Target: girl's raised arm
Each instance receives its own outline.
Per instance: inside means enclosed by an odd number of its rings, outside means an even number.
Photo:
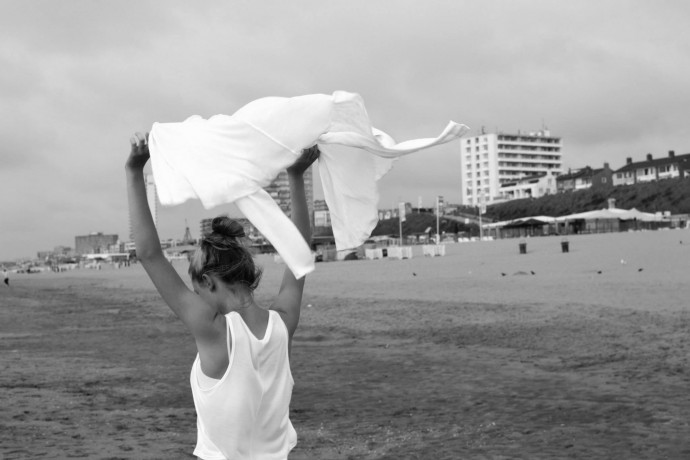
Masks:
[[[165,257],[161,247],[160,242],[147,201],[143,169],[149,158],[147,136],[137,132],[130,140],[131,150],[126,166],[128,199],[137,257],[166,303],[189,328],[199,345],[216,339],[217,331],[212,325],[218,313],[191,291]]]
[[[308,244],[311,239],[311,229],[306,197],[303,174],[320,155],[317,145],[304,150],[300,158],[287,170],[289,179],[292,214],[291,219]],[[305,277],[296,279],[290,269],[286,268],[280,290],[275,305],[271,308],[281,313],[291,338],[294,333],[299,321]]]

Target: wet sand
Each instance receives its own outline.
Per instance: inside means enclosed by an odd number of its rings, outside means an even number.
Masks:
[[[290,459],[685,459],[690,457],[690,230],[570,236],[570,253],[561,253],[561,237],[528,238],[526,254],[518,254],[518,239],[448,245],[446,257],[424,258],[418,246],[411,260],[346,261],[320,264],[308,278],[300,325],[293,348],[292,366],[295,380],[291,417],[300,440]],[[0,459],[67,458],[120,459],[190,459],[195,440],[195,415],[187,376],[196,351],[192,339],[160,299],[139,265],[125,269],[12,276],[10,289],[0,289],[0,386]],[[256,299],[268,306],[277,289],[284,267],[261,255],[266,274]],[[176,261],[176,267],[186,277],[186,263]]]

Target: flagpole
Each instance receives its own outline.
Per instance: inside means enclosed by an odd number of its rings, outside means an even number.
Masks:
[[[437,232],[436,245],[440,244],[440,219],[439,198],[437,195],[436,200],[436,206],[437,228]]]
[[[403,246],[403,242],[402,223],[404,219],[405,221],[405,203],[403,202],[399,202],[398,205],[399,222],[400,244],[401,248]]]

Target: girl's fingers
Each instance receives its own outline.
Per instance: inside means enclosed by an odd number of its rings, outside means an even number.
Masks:
[[[144,134],[137,132],[130,139],[130,143],[133,149],[142,150],[146,149],[147,143],[148,133]]]

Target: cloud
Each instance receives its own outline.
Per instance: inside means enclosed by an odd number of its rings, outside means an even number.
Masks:
[[[289,96],[342,89],[362,93],[373,123],[399,140],[436,136],[449,120],[467,124],[474,130],[533,131],[545,124],[564,139],[564,163],[572,168],[609,161],[614,168],[628,156],[687,152],[687,109],[690,99],[686,77],[690,72],[690,32],[685,25],[690,3],[663,1],[554,2],[526,0],[473,2],[363,1],[229,2],[62,0],[7,2],[0,17],[3,39],[0,45],[0,140],[2,230],[0,234],[0,259],[32,253],[46,245],[71,244],[74,235],[98,230],[129,235],[123,167],[132,131],[149,129],[153,121],[179,121],[193,114],[231,113],[251,100],[268,95]],[[381,182],[381,203],[422,199],[429,202],[439,193],[450,201],[459,200],[459,160],[455,143],[403,158]],[[161,210],[161,236],[179,238],[186,217],[194,233],[200,217],[216,214],[191,203]]]

